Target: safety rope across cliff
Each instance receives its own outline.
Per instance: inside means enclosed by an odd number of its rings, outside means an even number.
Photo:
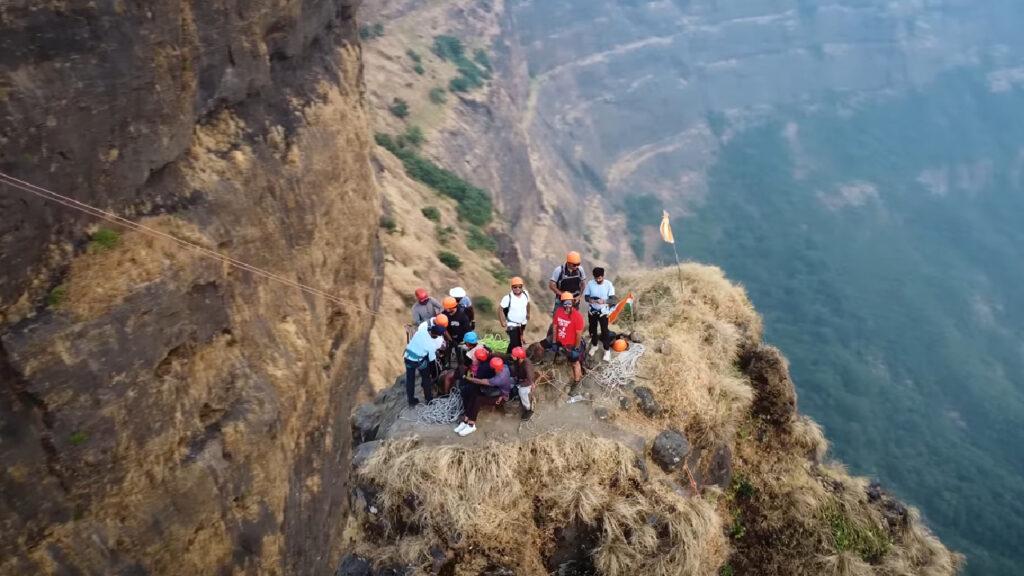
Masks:
[[[336,304],[375,316],[380,315],[371,309],[314,287],[292,280],[189,241],[133,221],[69,197],[0,172],[0,183],[36,196],[43,199],[89,215],[148,236],[173,242],[183,247],[194,250],[204,256],[221,262],[236,268],[322,298]]]

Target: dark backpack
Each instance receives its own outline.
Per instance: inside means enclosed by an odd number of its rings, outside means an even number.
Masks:
[[[564,264],[559,267],[559,276],[556,285],[560,291],[567,291],[577,295],[581,293],[583,289],[583,275],[581,270],[578,266],[575,274],[567,277],[565,270],[565,266]],[[573,282],[576,289],[570,290],[563,286],[563,280],[569,280]]]

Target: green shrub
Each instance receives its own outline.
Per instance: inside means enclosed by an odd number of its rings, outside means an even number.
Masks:
[[[46,303],[48,307],[55,308],[59,307],[67,300],[67,288],[63,285],[58,285],[50,291],[46,298]]]
[[[429,98],[432,103],[436,105],[440,105],[447,102],[447,97],[446,90],[441,87],[435,87],[430,90],[429,94]]]
[[[485,80],[491,78],[491,64],[485,51],[479,49],[474,52],[474,61],[466,57],[464,44],[457,37],[441,35],[434,38],[433,52],[443,60],[452,62],[457,68],[459,75],[449,81],[449,89],[453,92],[467,92],[473,89],[483,86]]]
[[[392,102],[389,108],[390,113],[399,118],[406,119],[410,112],[408,103],[402,98],[395,97]]]
[[[455,254],[448,251],[442,251],[438,253],[438,258],[441,262],[443,264],[449,268],[456,271],[462,268],[462,260]]]
[[[489,272],[496,281],[503,284],[509,281],[512,275],[512,271],[500,263],[489,268]]]
[[[406,52],[407,55],[413,62],[418,64],[422,62],[422,57],[414,50],[410,48]]]
[[[69,442],[74,446],[78,446],[84,444],[88,440],[88,436],[84,433],[80,431],[76,431],[69,436]]]
[[[441,35],[434,38],[433,51],[437,56],[443,60],[451,61],[455,62],[465,57],[464,47],[461,41],[457,37],[446,35]]]
[[[402,136],[404,143],[418,148],[424,142],[425,138],[422,129],[418,126],[409,126],[406,131]]]
[[[435,233],[439,243],[443,246],[447,246],[455,233],[453,226],[445,226],[435,225]]]
[[[376,38],[382,37],[384,34],[384,25],[378,22],[373,25],[372,30],[373,36]]]
[[[485,314],[493,314],[495,310],[495,305],[493,300],[485,296],[478,296],[473,298],[473,306],[477,312]]]
[[[425,73],[425,69],[422,64],[416,63],[413,67],[414,72],[418,74],[419,75],[424,75]]]
[[[120,239],[120,235],[117,231],[107,228],[100,228],[90,236],[90,240],[87,246],[87,251],[92,252],[102,252],[113,248],[118,245]]]
[[[385,229],[389,234],[393,234],[397,229],[397,223],[395,219],[391,216],[387,215],[382,215],[379,220],[380,227]]]
[[[438,208],[433,206],[429,206],[421,209],[421,213],[429,220],[436,222],[440,221],[441,214]]]
[[[377,143],[388,150],[402,161],[407,175],[416,180],[457,201],[459,218],[478,226],[486,225],[491,221],[493,208],[491,199],[485,191],[468,183],[453,173],[420,156],[416,151],[388,135],[379,133],[374,137]]]
[[[486,52],[482,49],[476,49],[474,52],[473,60],[489,72],[492,70],[492,65]]]
[[[470,249],[483,252],[492,253],[496,252],[498,247],[497,242],[490,236],[477,226],[470,226],[468,230],[467,245]]]
[[[365,24],[360,27],[359,32],[359,36],[361,40],[365,41],[370,39],[373,35],[371,27],[367,24]]]

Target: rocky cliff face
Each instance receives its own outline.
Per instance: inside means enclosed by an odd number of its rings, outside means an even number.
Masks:
[[[356,2],[345,0],[104,3],[77,6],[15,2],[0,9],[0,170],[289,278],[340,295],[350,304],[339,305],[254,276],[137,232],[100,229],[96,221],[6,187],[0,194],[5,217],[0,229],[0,310],[3,320],[0,354],[0,493],[0,573],[190,574],[209,573],[326,573],[334,564],[344,513],[347,476],[349,395],[363,382],[379,262],[375,233],[378,200],[368,155],[370,141],[362,96],[362,65],[354,17]]]

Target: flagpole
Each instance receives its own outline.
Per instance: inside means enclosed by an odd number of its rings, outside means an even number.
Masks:
[[[667,211],[663,210],[662,221],[659,230],[663,240],[672,245],[677,268],[681,292],[684,291],[683,275],[674,237],[671,230],[670,216]]]

